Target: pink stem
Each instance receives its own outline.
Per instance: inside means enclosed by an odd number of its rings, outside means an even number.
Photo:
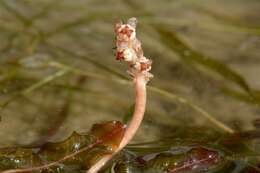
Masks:
[[[113,154],[105,156],[89,169],[86,173],[97,173],[108,161],[112,159],[112,157],[124,148],[131,140],[134,136],[140,126],[144,116],[146,104],[146,81],[144,75],[140,73],[136,75],[134,80],[135,82],[136,97],[135,102],[135,109],[131,120],[127,126],[126,129],[124,136],[119,146]]]

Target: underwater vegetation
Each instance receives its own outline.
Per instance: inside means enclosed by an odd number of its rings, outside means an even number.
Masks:
[[[127,0],[122,1],[80,0],[71,1],[67,0],[56,1],[48,0],[1,0],[0,5],[0,118],[0,173],[31,172],[67,172],[156,173],[212,172],[253,173],[260,172],[260,146],[259,113],[260,98],[258,74],[259,70],[260,24],[258,20],[260,5],[258,0],[243,1],[215,1],[195,0],[171,1],[163,0],[158,2]],[[125,76],[125,67],[119,63],[125,61],[130,77]],[[137,33],[135,18],[125,21],[132,16],[138,17]],[[135,98],[131,87],[137,91]],[[120,24],[119,19],[124,19]]]

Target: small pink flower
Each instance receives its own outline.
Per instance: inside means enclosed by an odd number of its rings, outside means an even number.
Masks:
[[[140,62],[141,70],[142,71],[149,71],[150,70],[152,65],[152,61],[150,60],[148,60],[144,62]]]
[[[134,30],[131,26],[131,29],[129,25],[122,25],[122,27],[120,31],[118,32],[121,34],[126,35],[129,39],[131,37],[133,32],[134,32]]]
[[[124,60],[124,55],[123,51],[117,51],[116,54],[116,60]]]

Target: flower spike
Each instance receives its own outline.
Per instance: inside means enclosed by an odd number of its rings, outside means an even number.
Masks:
[[[126,24],[121,24],[123,23],[119,22],[115,24],[116,42],[116,59],[119,60],[127,62],[127,63],[129,67],[128,73],[129,72],[131,76],[135,77],[136,75],[141,74],[145,76],[145,79],[147,83],[152,76],[153,78],[153,75],[149,72],[151,69],[152,61],[144,56],[143,53],[140,40],[136,38],[136,30],[137,22],[136,18],[130,18]]]

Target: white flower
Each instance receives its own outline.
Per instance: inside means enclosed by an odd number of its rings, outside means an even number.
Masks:
[[[125,49],[123,53],[124,59],[126,62],[132,62],[132,63],[136,61],[137,57],[135,52],[132,48],[128,48],[126,49]]]

